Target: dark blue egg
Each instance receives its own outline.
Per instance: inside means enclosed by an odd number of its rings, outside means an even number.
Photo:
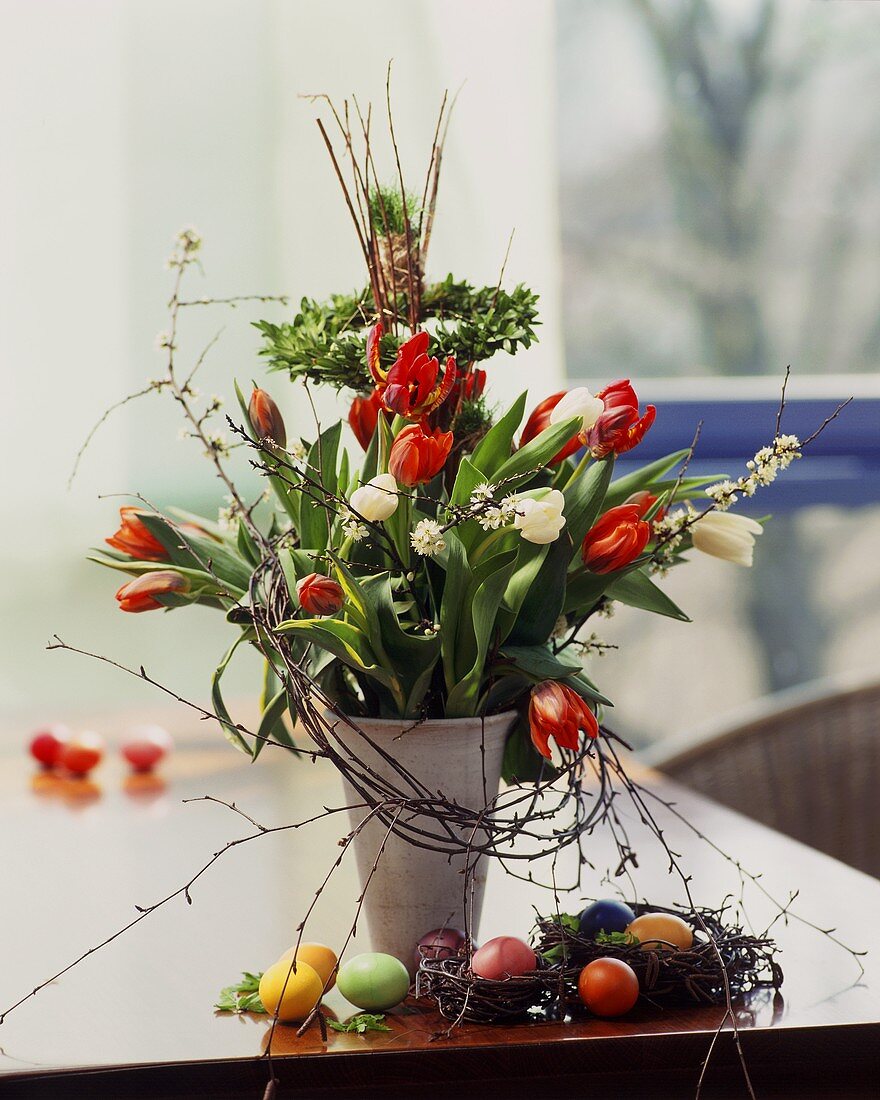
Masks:
[[[579,922],[579,931],[582,936],[593,939],[601,932],[609,933],[616,932],[623,932],[635,918],[633,910],[623,902],[613,899],[603,899],[590,904],[582,913]]]

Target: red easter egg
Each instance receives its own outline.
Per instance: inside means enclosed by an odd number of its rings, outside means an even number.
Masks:
[[[423,958],[441,960],[462,952],[466,943],[466,938],[464,932],[456,928],[447,927],[433,930],[420,938],[414,953],[414,961],[417,968]]]
[[[131,729],[129,737],[122,747],[121,753],[136,772],[149,772],[169,752],[173,744],[170,734],[160,726],[144,726]]]
[[[613,1017],[623,1015],[635,1005],[639,995],[639,982],[634,970],[622,960],[611,957],[597,959],[590,963],[581,971],[578,981],[578,992],[581,1000],[596,1016]]]
[[[35,734],[30,743],[29,750],[32,756],[43,766],[49,768],[57,766],[62,749],[70,736],[69,728],[61,724],[49,726]]]
[[[472,966],[473,972],[480,977],[492,980],[502,980],[508,977],[514,977],[533,972],[537,969],[537,959],[533,950],[522,940],[515,937],[501,936],[488,941],[473,955]]]
[[[91,771],[102,759],[104,746],[102,738],[95,733],[87,731],[76,735],[63,747],[59,757],[59,765],[75,775],[84,775]]]

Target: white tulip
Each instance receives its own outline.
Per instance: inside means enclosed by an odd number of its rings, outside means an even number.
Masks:
[[[586,431],[594,425],[598,418],[604,411],[604,402],[590,393],[586,387],[577,387],[567,392],[550,413],[549,421],[550,425],[554,425],[576,416],[581,416],[583,420],[582,430]]]
[[[376,476],[353,492],[350,499],[351,508],[369,522],[377,522],[387,519],[396,511],[399,501],[399,492],[397,484],[392,474],[384,473]]]
[[[557,539],[566,522],[562,512],[565,502],[564,494],[558,490],[548,490],[538,498],[526,496],[519,498],[516,504],[516,515],[513,526],[520,531],[522,538],[529,542],[541,545],[553,542]]]
[[[701,552],[750,568],[753,563],[753,551],[756,537],[762,533],[763,527],[753,519],[728,512],[709,511],[691,527],[691,531],[694,547]]]

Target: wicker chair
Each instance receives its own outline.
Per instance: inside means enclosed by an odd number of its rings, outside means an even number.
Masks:
[[[739,714],[737,723],[704,730],[675,742],[659,744],[644,756],[653,766],[693,789],[874,876],[880,878],[880,681],[864,682],[830,679],[780,693]]]

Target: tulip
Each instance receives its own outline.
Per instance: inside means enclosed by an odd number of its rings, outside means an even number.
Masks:
[[[158,562],[169,560],[169,555],[164,547],[147,528],[139,516],[147,514],[133,506],[120,507],[120,526],[113,536],[104,540],[112,547],[137,560]]]
[[[752,567],[755,538],[763,532],[762,525],[749,517],[712,510],[706,512],[690,527],[694,548],[704,553],[747,567]]]
[[[594,740],[599,734],[598,721],[586,703],[572,688],[555,681],[544,681],[532,689],[529,707],[529,723],[532,742],[542,756],[550,758],[549,738],[553,737],[559,747],[575,750],[579,748],[581,733]]]
[[[576,416],[582,417],[582,432],[589,430],[604,410],[604,405],[600,397],[592,395],[586,387],[577,387],[565,393],[555,405],[550,414],[549,423],[554,425]]]
[[[137,612],[159,609],[165,606],[157,597],[178,593],[183,594],[189,590],[189,582],[185,576],[173,570],[161,570],[146,573],[125,584],[116,592],[115,597],[119,603],[120,611]]]
[[[254,387],[248,407],[248,417],[252,428],[259,440],[269,439],[282,449],[286,447],[287,438],[285,425],[279,409],[277,405],[267,392]]]
[[[634,561],[644,549],[651,535],[651,525],[643,520],[640,506],[635,504],[623,504],[607,511],[587,533],[582,544],[582,555],[584,563],[589,570],[597,574],[606,574],[620,569]]]
[[[316,573],[312,573],[297,582],[296,588],[297,596],[302,607],[308,614],[315,616],[325,616],[335,614],[342,606],[344,599],[344,592],[339,583],[329,577]]]
[[[565,395],[565,391],[561,391],[546,398],[535,407],[525,424],[519,445],[521,448],[550,426],[550,416],[554,409]],[[581,440],[576,435],[549,461],[549,465],[557,465],[576,452],[582,445]]]
[[[399,346],[395,364],[386,372],[382,370],[380,359],[380,343],[383,330],[381,322],[377,322],[369,332],[367,340],[367,364],[381,396],[384,408],[409,420],[421,421],[442,404],[448,398],[457,377],[457,367],[454,357],[447,357],[444,373],[440,376],[438,359],[427,355],[430,339],[428,332],[419,332]]]
[[[631,494],[624,502],[625,505],[635,505],[639,510],[640,517],[644,518],[657,502],[659,497],[646,490],[642,490]],[[662,508],[657,510],[651,519],[659,521],[664,517],[666,509]]]
[[[397,509],[399,500],[397,484],[393,475],[388,472],[378,475],[357,489],[350,498],[351,508],[367,521],[376,522],[389,518]]]
[[[601,458],[612,452],[619,454],[630,450],[638,444],[654,422],[656,411],[654,405],[648,405],[643,416],[639,414],[639,400],[629,380],[618,380],[601,390],[597,396],[603,402],[603,411],[585,434],[585,443],[594,458]]]
[[[522,538],[529,542],[542,545],[556,541],[566,521],[563,512],[565,501],[563,493],[558,490],[544,491],[540,497],[522,497],[517,500],[514,527],[520,531]]]
[[[484,392],[487,378],[486,370],[475,368],[460,376],[456,384],[456,391],[460,401],[474,401],[480,398]]]
[[[358,395],[353,400],[348,415],[348,422],[358,442],[364,451],[368,449],[378,422],[379,413],[382,407],[381,395],[378,389],[374,389],[369,396]]]
[[[427,483],[441,471],[448,457],[453,444],[453,432],[442,433],[438,428],[427,432],[421,424],[410,424],[403,428],[393,442],[388,459],[389,470],[398,484],[410,487]]]

